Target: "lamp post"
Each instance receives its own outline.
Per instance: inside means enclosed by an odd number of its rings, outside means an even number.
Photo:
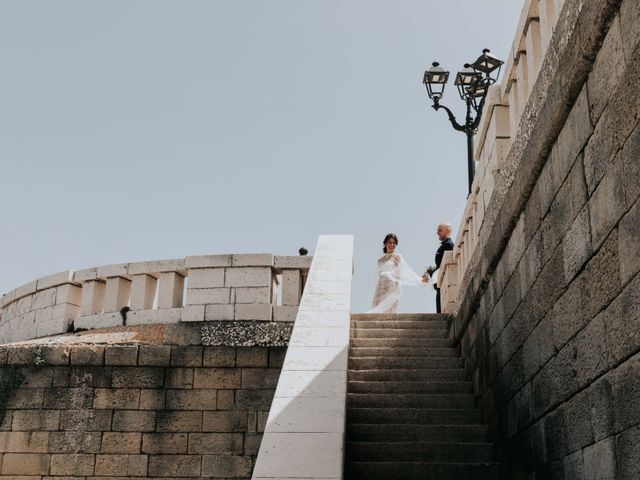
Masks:
[[[450,109],[440,103],[450,73],[440,66],[438,62],[433,62],[432,67],[425,71],[423,82],[426,87],[429,98],[433,101],[432,107],[437,111],[441,108],[445,110],[454,129],[465,133],[467,137],[468,171],[469,192],[470,194],[475,173],[475,164],[473,158],[473,139],[479,124],[489,87],[496,82],[504,62],[491,55],[489,49],[484,49],[481,56],[471,64],[465,64],[463,69],[456,74],[455,83],[460,97],[466,104],[466,116],[464,124],[459,124]]]

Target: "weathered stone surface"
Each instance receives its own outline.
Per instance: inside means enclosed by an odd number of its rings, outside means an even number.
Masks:
[[[138,345],[121,345],[115,346],[107,346],[105,350],[105,365],[129,366],[133,366],[137,365],[138,357]]]
[[[203,367],[234,367],[235,363],[236,351],[235,347],[217,346],[219,347],[205,347],[203,357]]]
[[[588,80],[589,98],[589,104],[592,118],[596,123],[607,103],[611,94],[619,83],[625,71],[626,65],[619,17],[615,17],[613,21],[602,46],[599,52]]]
[[[620,154],[620,160],[622,165],[623,177],[623,185],[627,209],[635,204],[640,196],[640,182],[636,182],[640,175],[640,164],[637,160],[640,156],[640,122],[626,142]]]
[[[142,435],[142,452],[149,454],[186,454],[187,452],[188,437],[186,433],[146,433]]]
[[[166,478],[191,477],[200,477],[202,458],[197,455],[151,455],[149,458],[149,475]]]
[[[615,447],[617,463],[616,480],[630,480],[640,478],[640,426],[637,425],[626,430],[616,437],[615,443]]]
[[[621,293],[606,309],[602,314],[604,323],[606,328],[606,344],[611,363],[617,363],[626,358],[640,349],[640,277],[636,276],[625,288]]]
[[[615,161],[608,165],[600,182],[594,192],[589,202],[589,208],[591,224],[591,235],[594,248],[598,248],[606,238],[609,233],[618,222],[625,210],[625,200],[622,177],[622,170],[619,156]]]
[[[242,454],[243,448],[243,435],[238,433],[193,433],[189,435],[189,443],[188,450],[189,454]]]
[[[637,379],[640,372],[640,356],[637,355],[616,369],[614,376],[614,404],[616,424],[616,430],[621,431],[630,427],[640,422],[640,411],[637,407],[640,401],[640,382],[629,380]]]
[[[139,345],[138,362],[139,366],[170,366],[171,351],[171,347],[167,345]]]
[[[589,208],[585,206],[580,212],[567,232],[562,242],[564,246],[563,250],[564,272],[566,284],[571,282],[571,281],[593,254],[590,225]]]
[[[621,282],[626,283],[640,271],[640,201],[637,202],[620,221],[618,242],[619,240],[619,253]]]
[[[251,475],[252,461],[251,457],[224,455],[203,455],[202,472],[202,476],[209,476],[242,477],[248,477]]]
[[[616,458],[614,438],[609,437],[584,449],[584,480],[616,480]]]

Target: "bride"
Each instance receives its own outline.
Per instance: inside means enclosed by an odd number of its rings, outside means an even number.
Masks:
[[[378,259],[378,279],[373,302],[373,307],[368,313],[397,313],[398,302],[401,296],[401,284],[416,286],[423,285],[429,281],[427,276],[420,277],[413,271],[400,254],[395,252],[398,241],[397,235],[390,233],[385,236],[383,243],[384,245],[383,251],[384,255]]]

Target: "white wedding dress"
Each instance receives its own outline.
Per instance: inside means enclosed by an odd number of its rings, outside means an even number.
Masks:
[[[374,296],[373,305],[372,309],[366,313],[397,313],[398,304],[402,293],[401,288],[402,285],[418,286],[425,286],[426,284],[419,275],[414,272],[401,255],[397,253],[385,254],[378,259],[378,279]]]

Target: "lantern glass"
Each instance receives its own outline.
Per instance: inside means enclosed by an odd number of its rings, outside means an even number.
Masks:
[[[484,49],[482,55],[470,66],[475,70],[483,73],[490,77],[492,81],[496,80],[499,74],[500,69],[504,62],[500,60],[491,54],[489,49]]]
[[[467,93],[467,89],[472,86],[480,83],[482,79],[481,75],[473,70],[469,64],[465,64],[464,68],[457,73],[455,83],[458,89],[459,94],[461,98],[466,101]]]
[[[430,98],[441,98],[443,94],[449,76],[449,72],[440,67],[438,62],[433,62],[432,67],[426,71],[425,70],[423,81],[427,89]]]

